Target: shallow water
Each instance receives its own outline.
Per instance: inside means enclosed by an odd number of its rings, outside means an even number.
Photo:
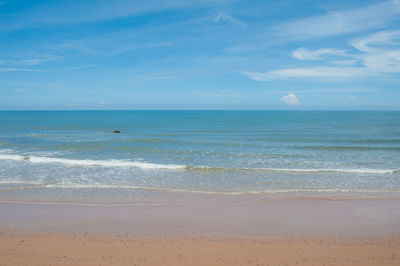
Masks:
[[[63,197],[68,198],[66,191],[71,191],[70,201],[80,200],[76,195],[100,198],[104,190],[115,190],[150,191],[160,191],[229,194],[268,193],[344,193],[351,196],[367,193],[384,196],[400,193],[400,112],[356,111],[48,111],[27,111],[15,112],[1,111],[0,116],[0,199],[14,200],[22,198],[26,200],[39,198],[50,201],[57,200],[57,189],[64,191]],[[97,189],[100,195],[94,196],[93,189]],[[121,134],[113,134],[113,130],[120,130]],[[106,194],[112,197],[119,192]]]

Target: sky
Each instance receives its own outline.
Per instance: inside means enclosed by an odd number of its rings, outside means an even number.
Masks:
[[[400,110],[400,0],[380,1],[362,0],[331,1],[293,0],[274,1],[260,0],[170,0],[166,1],[100,0],[77,1],[73,0],[0,0],[0,110],[47,109],[291,109],[295,110],[322,109]]]

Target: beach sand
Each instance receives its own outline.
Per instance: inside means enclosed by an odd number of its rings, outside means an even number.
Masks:
[[[176,205],[123,205],[115,206],[60,204],[17,203],[0,203],[0,265],[213,265],[400,265],[400,200],[285,200],[253,201],[233,204],[210,202],[201,202]]]
[[[358,265],[362,266],[375,265],[400,265],[400,237],[346,239],[340,238],[312,238],[311,237],[259,240],[227,238],[153,237],[113,236],[105,236],[77,234],[2,233],[0,237],[0,265],[209,265],[350,265]]]

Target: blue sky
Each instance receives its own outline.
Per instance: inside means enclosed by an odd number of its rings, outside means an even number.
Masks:
[[[400,109],[400,1],[278,1],[204,0],[135,1],[121,0],[78,1],[72,0],[60,1],[38,0],[34,1],[0,0],[0,109],[172,109],[231,109]]]

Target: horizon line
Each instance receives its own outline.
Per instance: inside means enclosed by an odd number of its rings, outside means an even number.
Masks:
[[[39,111],[96,111],[400,111],[400,107],[395,109],[0,109],[0,112],[10,112]]]

